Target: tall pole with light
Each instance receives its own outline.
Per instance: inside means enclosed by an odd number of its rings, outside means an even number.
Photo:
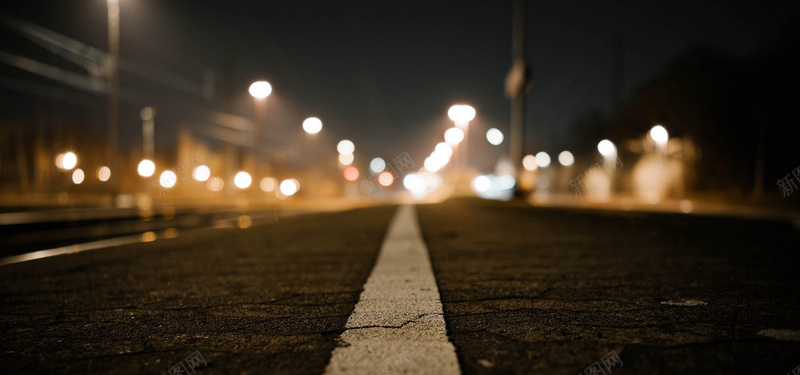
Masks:
[[[108,17],[109,56],[107,61],[108,87],[108,160],[112,171],[110,185],[112,196],[116,196],[119,190],[119,178],[115,177],[119,175],[120,170],[117,160],[117,153],[119,109],[119,81],[118,72],[119,50],[119,0],[107,0]]]
[[[459,150],[463,157],[459,158],[460,167],[459,168],[464,170],[468,169],[469,164],[468,159],[468,136],[469,122],[475,118],[476,112],[474,108],[468,105],[458,104],[450,107],[448,111],[448,117],[455,123],[455,127],[463,131],[463,145],[462,150]]]
[[[505,94],[511,101],[510,149],[510,158],[514,167],[515,177],[518,181],[522,165],[524,136],[523,132],[524,116],[524,94],[530,87],[529,71],[525,55],[524,43],[525,27],[525,0],[515,0],[514,4],[512,45],[512,66],[505,79]]]
[[[254,138],[258,139],[264,134],[260,131],[266,121],[266,99],[272,92],[272,87],[268,81],[256,81],[251,84],[248,91],[254,100],[257,121],[256,122],[256,128],[253,130]]]

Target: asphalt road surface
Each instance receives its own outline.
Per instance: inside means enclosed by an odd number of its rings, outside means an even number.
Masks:
[[[448,373],[591,374],[594,369],[606,374],[787,374],[800,365],[800,231],[793,222],[650,213],[545,209],[522,204],[458,199],[439,204],[410,207],[383,206],[331,213],[276,215],[270,219],[239,216],[223,226],[191,225],[133,243],[0,266],[0,373],[181,373],[219,374]],[[11,235],[2,231],[2,246]]]

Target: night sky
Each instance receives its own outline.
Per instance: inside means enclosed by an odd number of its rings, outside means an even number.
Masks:
[[[492,151],[483,139],[484,130],[495,126],[507,133],[511,106],[503,94],[504,77],[510,67],[512,1],[283,1],[181,1],[121,0],[121,58],[199,81],[204,69],[213,68],[217,79],[217,99],[209,103],[198,97],[168,105],[169,91],[149,90],[157,109],[157,148],[170,146],[184,113],[208,106],[221,110],[221,82],[226,62],[234,65],[235,113],[252,117],[253,103],[246,90],[251,81],[264,78],[273,84],[268,123],[285,142],[300,136],[302,119],[313,115],[322,118],[329,139],[352,138],[362,159],[378,155],[390,158],[406,150],[419,162],[433,149],[450,123],[445,113],[450,105],[461,101],[473,105],[479,114],[473,124],[473,141],[493,159],[507,151],[507,142]],[[625,97],[630,95],[680,53],[697,44],[709,44],[746,59],[760,50],[793,11],[776,2],[642,1],[529,1],[526,49],[533,66],[534,84],[527,98],[527,153],[543,149],[552,153],[570,147],[570,125],[575,116],[590,109],[611,110],[612,39],[618,35],[625,42]],[[2,11],[107,51],[106,0],[47,1],[4,3]],[[104,129],[105,100],[95,97],[96,109],[49,101],[0,87],[3,96],[71,111],[84,111],[99,131]],[[13,39],[5,26],[2,50],[57,64],[47,52],[22,40]],[[137,103],[122,102],[121,135],[130,148],[140,135]],[[3,65],[0,75],[18,80],[57,84]],[[0,116],[14,117],[14,108],[3,106]],[[123,76],[121,86],[138,84]],[[62,62],[58,64],[77,72],[81,69]]]

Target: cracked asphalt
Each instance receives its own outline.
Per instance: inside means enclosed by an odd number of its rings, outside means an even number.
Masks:
[[[492,202],[473,199],[457,199],[415,207],[443,305],[447,337],[453,344],[463,374],[579,374],[614,351],[624,364],[605,370],[614,374],[785,374],[800,365],[800,279],[798,275],[800,230],[790,222],[632,212],[588,211],[530,207],[520,202]],[[396,206],[384,206],[332,213],[306,214],[246,228],[178,231],[179,237],[0,266],[0,373],[77,373],[162,374],[198,350],[209,364],[199,374],[322,374],[356,305],[373,268]],[[387,372],[414,369],[411,362],[402,367],[387,367]]]
[[[381,207],[330,214],[311,214],[280,220],[273,224],[242,229],[220,229],[190,232],[177,238],[3,266],[0,272],[0,361],[3,373],[71,373],[162,374],[197,350],[209,364],[200,373],[238,374],[243,373],[274,373],[297,374],[322,373],[374,263],[394,207]]]
[[[624,365],[610,368],[612,374],[785,374],[800,365],[800,341],[783,341],[757,334],[764,329],[800,330],[800,279],[798,275],[800,232],[789,222],[700,217],[685,215],[543,209],[516,204],[468,200],[452,200],[443,204],[419,206],[418,212],[442,298],[449,337],[455,345],[463,373],[579,374],[614,350]],[[706,304],[682,303],[693,299]]]

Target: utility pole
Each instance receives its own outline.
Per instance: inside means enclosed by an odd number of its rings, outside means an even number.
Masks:
[[[118,72],[119,50],[119,4],[118,0],[107,0],[108,10],[109,57],[107,62],[108,74],[108,124],[109,128],[108,133],[108,160],[111,171],[111,175],[109,183],[111,188],[112,204],[114,199],[119,192],[119,186],[121,171],[118,161],[117,153],[119,110],[119,81]]]
[[[622,39],[619,37],[615,37],[613,41],[613,61],[611,89],[612,105],[612,117],[618,114],[622,107],[622,97],[624,81],[624,45]]]
[[[525,55],[524,46],[525,24],[525,0],[514,0],[513,29],[512,67],[506,77],[505,86],[505,93],[511,100],[510,154],[510,158],[514,168],[515,177],[518,182],[522,166],[524,135],[523,131],[524,119],[524,93],[529,87],[529,71]]]

